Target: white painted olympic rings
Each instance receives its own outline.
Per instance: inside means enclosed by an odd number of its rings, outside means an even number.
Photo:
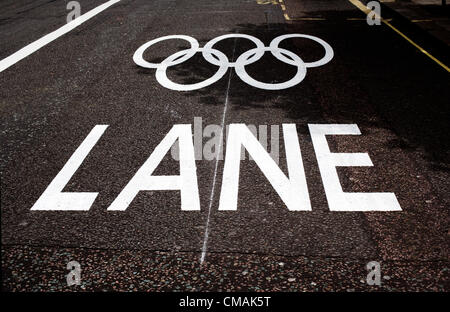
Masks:
[[[298,84],[305,78],[307,68],[322,66],[327,63],[333,58],[334,54],[332,47],[326,42],[318,37],[302,34],[289,34],[279,36],[272,40],[269,47],[265,47],[262,41],[252,36],[244,34],[227,34],[215,38],[206,43],[204,47],[200,48],[197,39],[184,35],[177,35],[165,36],[149,41],[137,49],[133,56],[134,62],[139,66],[146,68],[156,68],[156,80],[163,86],[169,89],[180,91],[191,91],[200,89],[208,86],[216,82],[222,78],[230,67],[235,69],[236,74],[240,77],[241,80],[254,87],[267,90],[279,90],[289,88]],[[245,66],[249,65],[257,61],[263,56],[266,51],[271,52],[274,57],[283,62],[297,67],[297,71],[294,77],[287,81],[280,83],[265,83],[254,79],[246,71]],[[192,84],[179,84],[172,81],[167,77],[167,68],[173,66],[180,64],[186,61],[196,54],[197,52],[201,52],[206,61],[219,67],[216,73],[211,77],[203,81]],[[312,40],[320,44],[325,50],[325,54],[320,60],[312,62],[305,62],[296,54],[288,50],[279,47],[280,42],[289,38],[304,38]],[[143,59],[143,54],[146,49],[159,42],[170,39],[180,39],[190,42],[191,48],[176,52],[165,59],[160,63],[151,63]],[[213,47],[217,42],[230,38],[243,38],[251,41],[257,46],[245,52],[238,57],[235,62],[230,62],[226,55]]]

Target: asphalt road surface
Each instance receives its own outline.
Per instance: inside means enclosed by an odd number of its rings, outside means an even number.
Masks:
[[[227,291],[449,291],[449,208],[450,201],[449,72],[386,24],[368,26],[365,13],[350,1],[177,0],[165,1],[121,0],[22,58],[15,60],[0,72],[2,289],[13,291],[137,290],[142,291]],[[279,169],[289,177],[285,143],[295,148],[295,140],[284,141],[282,124],[296,124],[302,162],[290,161],[293,167],[303,164],[308,192],[301,187],[290,196],[310,199],[311,210],[290,210],[261,168],[269,163],[266,158],[260,165],[247,157],[239,163],[237,210],[227,210],[234,198],[224,195],[222,209],[218,209],[224,182],[224,159],[205,159],[202,150],[213,136],[205,129],[240,123],[267,127],[274,151],[279,150]],[[128,200],[125,211],[107,210],[174,125],[192,124],[192,135],[203,137],[195,151],[204,159],[196,159],[196,183],[185,183],[187,198],[182,207],[180,190],[170,190],[163,180],[154,180],[151,191],[142,190]],[[66,24],[67,1],[6,0],[0,3],[0,60],[6,58]],[[392,193],[402,210],[390,210],[385,201],[354,202],[355,211],[340,203],[341,211],[332,210],[333,198],[325,191],[332,178],[321,166],[319,142],[312,139],[309,125],[355,124],[362,135],[326,135],[326,141],[332,153],[367,153],[374,166],[338,166],[337,172],[342,190],[346,193]],[[259,60],[245,52],[256,47],[250,39],[233,35],[216,43],[211,57],[218,66],[207,61],[200,51],[189,58],[182,52],[172,58],[167,70],[141,67],[132,60],[136,50],[145,43],[164,36],[183,35],[197,39],[200,49],[210,40],[226,34],[247,34],[260,40],[267,48]],[[51,196],[43,198],[38,209],[31,210],[55,178],[63,175],[68,179],[54,195],[98,192],[91,206],[72,197],[64,208],[85,206],[88,210],[50,210],[59,207]],[[190,43],[180,38],[157,42],[143,52],[143,60],[158,64],[178,51],[189,49]],[[444,64],[448,64],[448,53],[412,28],[393,19],[390,24]],[[96,125],[109,125],[75,169],[74,174],[59,174]],[[281,42],[279,59],[270,53],[271,40],[286,34],[304,34],[320,38],[332,48],[332,58],[320,66],[306,67],[326,56],[324,46],[309,38],[287,38]],[[184,176],[178,161],[167,153],[151,175]],[[81,285],[67,286],[68,261],[77,261],[81,268]],[[369,285],[366,280],[370,260],[380,263],[381,285]],[[222,70],[223,76],[212,84],[189,91],[174,90],[178,86],[206,81]],[[303,75],[304,79],[287,89],[271,90],[253,81],[276,85]],[[80,0],[82,15],[103,4],[106,0]],[[225,142],[214,147],[226,155],[231,144]],[[242,79],[242,68],[232,67],[244,62],[244,71],[255,80]],[[217,138],[229,139],[225,130],[214,133]],[[184,210],[195,207],[197,189],[199,196],[200,210]],[[242,130],[229,140],[245,138]],[[361,211],[368,207],[379,207],[380,211]],[[169,79],[176,84],[163,86]],[[387,20],[390,12],[381,12]],[[189,157],[185,149],[180,157]]]

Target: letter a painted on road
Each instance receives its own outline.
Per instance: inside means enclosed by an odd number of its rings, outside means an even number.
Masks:
[[[186,125],[174,125],[166,136],[155,149],[150,156],[113,202],[108,209],[110,211],[123,211],[128,207],[139,191],[162,190],[181,190],[181,210],[200,210],[200,203],[198,190],[195,159],[194,156],[194,148],[192,138],[191,124]],[[177,139],[179,143],[180,165],[180,176],[152,176],[152,174]]]

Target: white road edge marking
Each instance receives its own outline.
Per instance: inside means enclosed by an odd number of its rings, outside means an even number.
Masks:
[[[230,68],[230,74],[229,74],[225,100],[223,113],[221,125],[221,130],[218,150],[216,156],[216,160],[213,179],[213,183],[211,191],[210,200],[208,211],[207,222],[205,228],[204,240],[202,250],[200,261],[201,266],[203,264],[206,256],[207,244],[209,236],[209,230],[210,216],[214,199],[217,173],[219,160],[223,147],[223,138],[225,126],[225,120],[228,104],[229,91],[230,87],[231,79],[233,71]],[[234,58],[236,44],[236,40],[235,38],[234,43],[232,59]]]
[[[121,0],[111,0],[91,10],[77,18],[54,31],[29,44],[16,52],[0,61],[0,72],[1,72],[30,55],[61,36],[69,32],[86,21],[103,11],[114,4]]]

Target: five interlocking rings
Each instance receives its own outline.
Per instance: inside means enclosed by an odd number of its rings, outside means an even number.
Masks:
[[[332,47],[326,42],[318,37],[302,34],[288,34],[279,36],[272,40],[269,47],[264,46],[263,42],[252,36],[244,34],[227,34],[215,38],[206,43],[204,47],[200,48],[197,39],[184,35],[173,35],[161,37],[150,41],[144,44],[135,51],[133,58],[134,62],[138,65],[145,68],[156,68],[156,80],[163,86],[169,89],[180,91],[191,91],[206,87],[216,82],[223,77],[230,67],[234,67],[236,73],[243,81],[252,86],[260,89],[273,90],[279,90],[292,87],[300,83],[305,77],[307,68],[320,66],[326,64],[333,58],[334,54]],[[270,51],[274,57],[283,62],[297,67],[297,71],[294,77],[285,82],[279,83],[266,83],[253,79],[246,71],[245,66],[249,65],[257,61],[263,56],[266,51]],[[167,77],[167,68],[185,62],[198,52],[201,52],[206,61],[219,67],[216,73],[211,77],[201,82],[190,84],[179,84],[172,81]],[[325,55],[320,60],[312,62],[304,62],[299,56],[288,50],[279,47],[280,42],[289,38],[305,38],[318,42],[325,50]],[[159,42],[170,39],[181,39],[189,42],[191,46],[189,49],[179,51],[171,55],[160,63],[151,63],[143,59],[143,54],[146,49]],[[257,47],[245,52],[238,57],[235,62],[230,62],[226,55],[213,47],[217,42],[230,38],[244,38],[253,42]]]

